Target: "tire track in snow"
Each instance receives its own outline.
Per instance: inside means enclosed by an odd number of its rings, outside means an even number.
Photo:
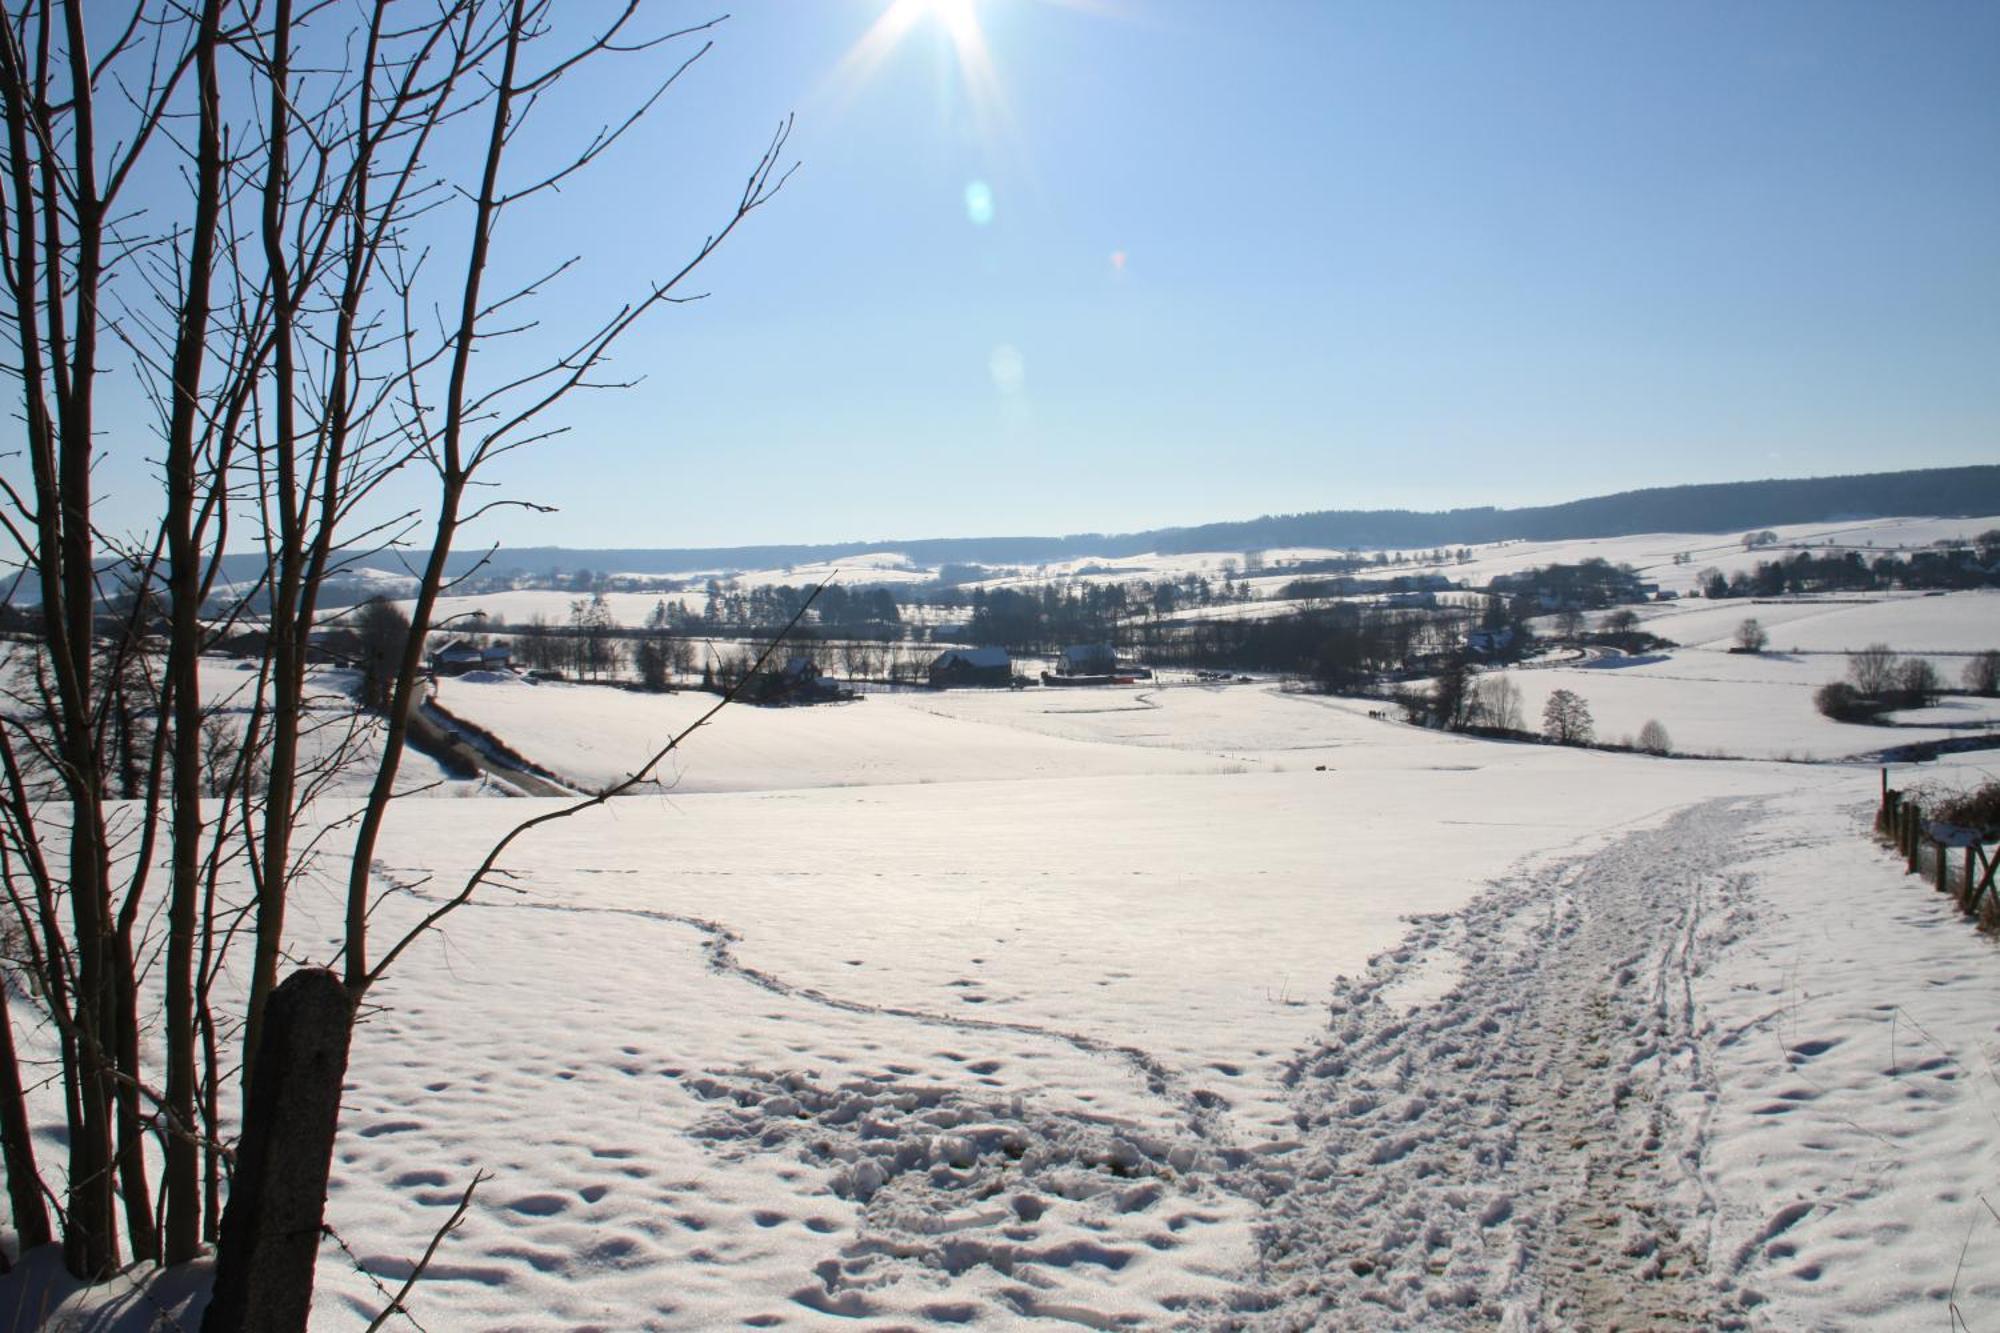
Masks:
[[[1420,918],[1406,943],[1337,991],[1328,1037],[1296,1060],[1290,1075],[1304,1143],[1290,1158],[1295,1183],[1268,1208],[1260,1245],[1261,1313],[1227,1324],[1239,1328],[1724,1328],[1740,1317],[1725,1303],[1729,1274],[1712,1269],[1708,1238],[1716,1207],[1701,1167],[1715,1091],[1708,1032],[1692,991],[1706,954],[1740,931],[1748,877],[1732,868],[1747,857],[1761,806],[1735,799],[1707,802],[1599,848],[1502,883],[1457,915]],[[1384,995],[1448,953],[1461,964],[1457,985],[1437,1002],[1399,1011]]]

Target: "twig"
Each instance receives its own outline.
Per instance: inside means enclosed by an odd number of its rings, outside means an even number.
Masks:
[[[490,1174],[483,1171],[476,1171],[449,1218],[433,1235],[421,1258],[388,1305],[367,1327],[366,1333],[377,1333],[393,1314],[401,1314],[406,1318],[412,1318],[404,1307],[404,1300],[422,1278],[443,1240],[460,1226],[474,1194],[479,1185],[492,1178]]]

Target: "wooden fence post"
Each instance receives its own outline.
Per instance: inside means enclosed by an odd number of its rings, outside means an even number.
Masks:
[[[1905,830],[1906,873],[1918,873],[1921,867],[1920,810],[1914,802],[1906,803]]]
[[[201,1326],[202,1333],[305,1333],[352,1025],[352,1005],[338,976],[328,969],[301,969],[272,991],[251,1082],[229,1199],[221,1221],[213,1293]]]
[[[1971,912],[1974,908],[1976,901],[1975,891],[1977,883],[1976,876],[1976,847],[1969,843],[1964,850],[1962,876],[1959,895],[1961,904],[1966,911]]]
[[[1992,852],[1981,852],[1980,857],[1985,866],[1983,874],[1976,886],[1969,891],[1970,901],[1968,909],[1976,913],[1979,904],[1984,894],[1991,890],[2000,896],[2000,890],[1995,889],[1996,870],[2000,870],[2000,845],[1996,845]]]
[[[1932,844],[1935,855],[1934,888],[1939,893],[1949,893],[1949,858],[1945,843],[1932,838]]]

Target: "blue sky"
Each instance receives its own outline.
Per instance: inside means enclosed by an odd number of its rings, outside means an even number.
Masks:
[[[707,301],[661,312],[619,348],[619,369],[644,383],[570,406],[571,436],[508,461],[505,490],[559,506],[557,515],[496,517],[488,534],[512,545],[698,545],[1145,528],[1311,509],[1541,503],[1643,485],[2000,461],[2000,6],[1989,3],[1186,3],[1179,0],[969,0],[1005,110],[970,86],[947,28],[968,0],[932,7],[862,79],[841,66],[890,0],[751,0],[722,25],[716,47],[598,173],[504,239],[519,249],[581,249],[586,262],[546,309],[555,323],[611,302],[635,275],[665,271],[720,220],[773,123],[795,110],[798,175],[701,275]],[[609,107],[628,89],[609,78],[593,91]]]

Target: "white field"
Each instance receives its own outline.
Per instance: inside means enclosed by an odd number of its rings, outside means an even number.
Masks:
[[[1471,587],[1484,587],[1495,575],[1591,558],[1631,564],[1664,589],[1687,595],[1700,572],[1714,567],[1728,574],[1788,555],[1793,544],[1840,546],[1885,553],[1949,538],[1968,538],[2000,525],[1998,516],[1968,519],[1901,518],[1777,527],[1778,545],[1746,551],[1736,535],[1668,533],[1556,542],[1501,542],[1470,547],[1471,561],[1435,566],[1410,562],[1359,571],[1360,577],[1385,579],[1433,571]],[[711,577],[746,587],[783,584],[806,587],[829,578],[849,586],[920,584],[935,578],[938,568],[915,564],[899,553],[885,552],[777,569],[693,571],[666,577],[696,581],[694,590],[677,593],[606,592],[612,616],[626,626],[640,625],[660,599],[699,611],[706,597],[699,586]],[[1244,551],[1219,551],[1118,557],[1090,557],[1010,568],[964,588],[1034,588],[1053,580],[1102,583],[1173,579],[1196,572],[1220,584],[1226,563],[1243,579]],[[578,594],[567,590],[520,589],[441,598],[438,620],[482,613],[498,621],[523,624],[537,615],[552,623],[566,623]],[[1332,549],[1276,548],[1263,552],[1264,568],[1247,579],[1260,598],[1273,599],[1299,573],[1285,566],[1345,554]],[[1266,604],[1185,612],[1185,617],[1277,615],[1296,608],[1294,603],[1267,600]],[[960,617],[921,609],[904,613],[913,624],[931,624]],[[1672,563],[1682,551],[1692,555],[1690,564]],[[475,631],[479,626],[469,619],[457,623]]]
[[[1768,630],[1771,650],[1788,653],[1845,653],[1883,642],[1902,654],[1958,654],[2000,649],[2000,589],[1942,593],[1809,597],[1789,600],[1729,599],[1713,602],[1695,600],[1653,605],[1642,609],[1643,628],[1686,647],[1725,649],[1733,644],[1736,630],[1745,618],[1755,618]],[[1955,681],[1955,669],[1946,678]]]
[[[1651,758],[1442,736],[1369,715],[1369,706],[1255,685],[887,695],[820,709],[728,710],[690,741],[663,790],[619,800],[528,834],[505,858],[506,875],[404,958],[357,1035],[327,1220],[392,1290],[477,1169],[494,1173],[408,1307],[426,1330],[983,1327],[1242,1328],[1950,1327],[2000,1322],[2000,1033],[1994,948],[1862,835],[1879,778],[1873,766]],[[1789,705],[1792,663],[1698,647],[1651,666],[1516,673],[1647,696],[1683,748],[1712,726],[1735,753],[1849,753],[1920,732],[1869,728],[1850,746]],[[705,702],[583,687],[444,681],[443,703],[584,786],[620,778]],[[379,859],[378,939],[454,888],[498,836],[549,801],[398,802]],[[128,1292],[66,1293],[44,1255],[0,1283],[0,1310],[101,1316],[99,1328],[150,1328],[159,1308]],[[329,1244],[318,1275],[315,1328],[365,1328],[383,1295]],[[330,958],[340,912],[317,878],[300,889],[290,950],[300,962]],[[1917,601],[1880,603],[1881,623],[1935,651],[1979,637]],[[1894,774],[1899,785],[2000,771],[1989,751]],[[153,1297],[194,1328],[200,1274],[161,1279]],[[39,1148],[53,1154],[58,1110],[41,1089]],[[1842,661],[1802,657],[1816,685]]]
[[[1948,694],[1934,708],[1894,716],[1895,727],[1837,722],[1818,714],[1812,699],[1818,687],[1847,675],[1846,649],[1887,642],[1899,655],[1927,656],[1948,688],[1956,688],[1971,652],[2000,648],[2000,592],[1974,591],[1944,595],[1762,602],[1745,601],[1668,603],[1647,608],[1643,627],[1683,646],[1632,657],[1613,657],[1571,666],[1534,663],[1504,673],[1521,688],[1525,726],[1537,729],[1548,695],[1567,688],[1589,704],[1599,740],[1614,742],[1635,735],[1649,719],[1665,725],[1676,751],[1742,757],[1829,759],[1866,755],[1913,743],[1959,739],[2000,726],[2000,702]],[[1770,634],[1770,649],[1758,655],[1729,653],[1738,625],[1753,616]]]

